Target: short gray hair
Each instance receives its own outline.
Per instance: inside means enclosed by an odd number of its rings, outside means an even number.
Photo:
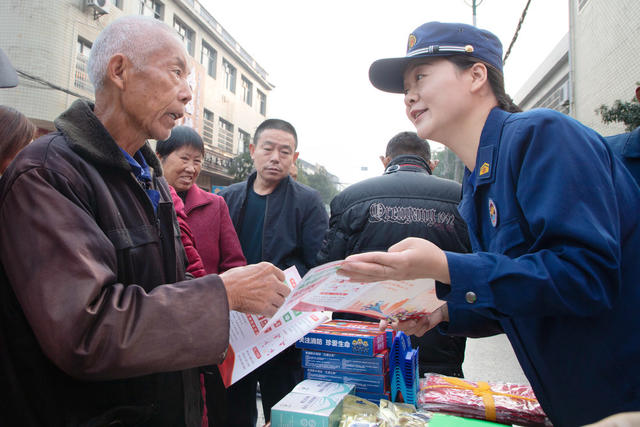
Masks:
[[[158,30],[163,30],[180,40],[174,30],[163,22],[151,17],[134,15],[118,18],[101,31],[93,44],[88,63],[88,71],[89,77],[96,91],[103,87],[109,61],[116,54],[120,53],[124,55],[132,62],[135,67],[140,68],[151,51],[149,47],[149,35]]]

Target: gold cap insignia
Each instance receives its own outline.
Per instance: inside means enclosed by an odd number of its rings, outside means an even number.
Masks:
[[[408,50],[414,47],[417,41],[416,37],[412,34],[409,37],[408,42],[408,46],[407,48]]]

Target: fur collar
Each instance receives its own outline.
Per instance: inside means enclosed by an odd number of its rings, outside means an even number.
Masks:
[[[94,104],[84,100],[77,100],[54,121],[56,128],[65,135],[72,150],[89,162],[131,171],[131,167],[125,158],[117,144],[100,121],[93,113]],[[156,176],[162,176],[162,169],[158,159],[147,141],[140,151],[150,168],[152,168]]]

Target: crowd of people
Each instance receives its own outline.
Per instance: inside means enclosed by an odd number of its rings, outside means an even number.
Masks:
[[[410,33],[406,56],[373,62],[369,80],[380,90],[404,95],[406,113],[417,132],[400,132],[388,142],[382,175],[350,186],[332,201],[329,217],[317,191],[295,181],[298,138],[294,126],[282,119],[268,119],[258,126],[249,147],[255,170],[245,181],[228,186],[215,196],[196,185],[205,152],[202,138],[192,128],[174,125],[191,99],[189,57],[173,29],[156,19],[127,15],[109,24],[94,41],[88,66],[96,101],[77,100],[54,121],[57,131],[34,140],[35,128],[24,115],[9,107],[0,106],[0,425],[18,426],[256,426],[256,391],[259,383],[265,419],[270,420],[270,408],[302,380],[299,352],[291,347],[226,390],[216,366],[224,360],[229,342],[229,311],[272,316],[290,293],[281,271],[295,264],[301,276],[317,264],[345,258],[340,273],[353,280],[435,278],[439,298],[447,303],[424,318],[394,323],[393,327],[407,332],[420,350],[420,371],[461,377],[466,338],[506,333],[545,412],[555,425],[584,425],[615,414],[640,410],[640,382],[634,366],[640,358],[640,323],[633,313],[640,302],[640,232],[638,172],[638,131],[607,140],[568,116],[544,109],[521,112],[504,91],[501,43],[492,33],[468,25],[428,22]],[[435,177],[427,138],[448,146],[466,166],[463,184]],[[19,82],[5,55],[0,50],[0,87],[13,87]],[[147,140],[157,140],[154,152]]]

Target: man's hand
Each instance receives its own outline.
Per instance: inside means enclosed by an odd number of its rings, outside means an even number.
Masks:
[[[226,288],[230,310],[238,311],[251,314],[263,315],[269,317],[273,316],[289,294],[290,290],[284,283],[284,272],[267,262],[230,269],[220,275]]]
[[[387,252],[370,252],[349,256],[343,262],[338,273],[347,277],[354,281],[369,282],[385,280],[406,280],[422,278],[432,278],[446,284],[450,283],[450,278],[446,256],[444,252],[434,244],[427,240],[410,237],[390,247]]]
[[[444,321],[449,321],[448,308],[447,304],[444,304],[430,314],[420,318],[397,322],[393,322],[390,326],[394,329],[403,331],[406,335],[415,335],[419,337],[423,335],[428,331]],[[380,330],[385,330],[387,326],[387,322],[383,320],[379,323]]]

